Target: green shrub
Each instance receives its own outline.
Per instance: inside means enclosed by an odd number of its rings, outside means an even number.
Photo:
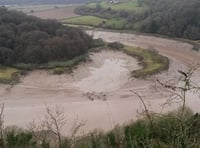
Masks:
[[[200,50],[200,45],[195,45],[194,47],[193,45],[193,50],[198,51]]]
[[[94,48],[98,47],[105,46],[105,42],[100,38],[96,39],[94,39],[92,43],[92,47]]]
[[[18,132],[14,130],[12,130],[8,132],[6,136],[6,138],[7,148],[34,148],[32,147],[36,146],[36,142],[33,139],[33,135],[31,133],[27,132]]]
[[[108,43],[108,45],[107,46],[114,49],[121,49],[125,46],[124,45],[118,42],[111,42],[113,43]]]
[[[115,137],[115,133],[113,131],[109,132],[106,136],[106,142],[108,146],[112,148],[116,148],[117,146],[117,142]]]

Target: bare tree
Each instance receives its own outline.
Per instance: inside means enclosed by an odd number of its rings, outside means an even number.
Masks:
[[[0,146],[3,148],[5,147],[4,142],[4,104],[3,102],[0,106]]]
[[[83,126],[85,126],[86,121],[83,121],[79,122],[78,119],[78,117],[73,124],[72,128],[71,129],[71,136],[69,137],[70,141],[70,146],[73,147],[74,147],[74,145],[77,139],[77,134]]]
[[[174,85],[168,84],[159,80],[156,81],[164,88],[168,90],[171,94],[171,96],[173,96],[171,100],[175,99],[176,100],[180,100],[181,102],[181,117],[179,118],[183,118],[184,116],[186,105],[186,94],[191,91],[195,91],[196,92],[200,90],[200,87],[196,83],[192,81],[192,77],[195,71],[197,70],[198,66],[191,66],[188,70],[187,72],[182,71],[180,70],[178,71],[182,77],[181,80],[180,85]]]
[[[37,142],[39,144],[47,143],[48,135],[48,131],[45,131],[48,129],[46,129],[43,121],[40,123],[39,124],[34,121],[32,121],[29,126],[28,128],[30,132],[31,132],[34,137],[34,138]]]
[[[156,134],[156,131],[155,133],[156,129],[154,125],[153,119],[153,115],[150,110],[149,110],[142,97],[136,92],[131,91],[139,98],[139,99],[141,102],[144,108],[144,114],[147,118],[148,122],[149,120],[150,126],[154,134]],[[160,143],[158,139],[155,139],[158,147],[160,147]]]
[[[74,144],[77,138],[77,134],[80,130],[85,124],[85,122],[84,121],[80,122],[79,123],[77,118],[75,121],[71,129],[71,136],[70,134],[68,138],[66,138],[63,136],[62,135],[64,126],[66,125],[67,121],[65,116],[64,109],[60,106],[56,105],[58,106],[52,107],[46,106],[46,114],[44,119],[40,125],[41,126],[36,126],[36,123],[33,122],[30,127],[31,131],[36,134],[35,138],[36,137],[41,140],[46,140],[46,136],[45,138],[43,133],[38,135],[36,135],[42,131],[48,130],[47,131],[47,133],[51,133],[57,137],[57,144],[58,148],[69,147],[73,147]],[[49,139],[49,134],[48,137]],[[54,145],[53,147],[55,147]]]
[[[188,112],[186,110],[186,98],[187,100],[186,94],[189,92],[194,91],[195,93],[199,91],[200,89],[200,87],[196,83],[192,81],[192,77],[195,71],[196,69],[197,71],[198,66],[192,66],[187,70],[189,71],[185,72],[180,70],[178,72],[180,73],[181,77],[180,82],[177,84],[173,85],[166,82],[162,82],[159,80],[156,81],[169,93],[171,93],[170,98],[165,104],[168,104],[168,101],[171,101],[176,100],[181,103],[181,108],[180,112],[176,115],[169,118],[174,118],[177,122],[178,124],[178,128],[176,132],[175,130],[176,135],[174,141],[178,141],[181,143],[179,143],[181,147],[188,147],[187,139],[189,139],[189,133],[191,132],[188,126],[188,118],[185,118],[188,116],[186,116]],[[143,100],[143,99],[140,95],[135,92],[133,92],[140,100],[141,101],[143,106],[144,106],[144,114],[147,118],[150,124],[150,126],[152,129],[153,133],[156,133],[156,129],[154,125],[154,120],[155,114],[154,114],[152,114]],[[157,143],[158,146],[160,146],[159,140],[155,139]],[[157,115],[159,115],[160,114],[156,114]]]
[[[198,66],[192,66],[187,70],[189,71],[185,72],[181,70],[178,71],[182,77],[179,85],[171,85],[164,83],[159,80],[157,80],[159,84],[168,90],[171,91],[172,96],[174,96],[174,98],[172,99],[179,100],[180,100],[181,104],[181,111],[179,116],[175,117],[179,124],[179,127],[180,133],[177,133],[177,137],[180,138],[181,143],[181,147],[186,147],[190,146],[187,143],[187,139],[189,139],[188,134],[189,136],[190,131],[187,124],[187,118],[185,118],[187,113],[186,110],[186,99],[187,99],[186,95],[187,93],[192,91],[197,92],[200,90],[200,88],[196,83],[192,81],[192,77],[195,71],[197,70]]]
[[[66,123],[65,115],[64,112],[63,108],[59,107],[61,106],[57,106],[56,105],[55,110],[50,108],[51,107],[46,106],[46,111],[47,115],[45,117],[44,125],[47,129],[49,131],[55,135],[57,136],[58,146],[60,148],[62,147],[62,139],[61,132],[63,127]]]

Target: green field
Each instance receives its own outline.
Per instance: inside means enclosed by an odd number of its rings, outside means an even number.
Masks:
[[[104,2],[106,1],[100,3],[92,2],[87,4],[86,6],[91,7],[89,8],[94,8],[98,5],[96,4],[100,4],[101,7],[106,9],[109,8],[113,9],[114,10],[122,10],[133,11],[140,12],[144,10],[146,8],[142,7],[139,6],[137,1],[135,0],[134,1],[124,2],[116,4],[112,4],[108,2]]]
[[[139,77],[142,78],[147,77],[145,76],[155,74],[157,73],[163,70],[164,70],[168,69],[169,65],[169,61],[168,58],[158,54],[158,53],[154,51],[146,50],[140,48],[136,48],[128,46],[124,46],[126,47],[124,49],[127,54],[137,57],[140,62],[140,63],[143,67],[142,69],[134,71],[132,73],[133,76],[139,78]]]
[[[126,20],[119,18],[115,18],[111,19],[110,18],[107,22],[106,20],[106,23],[102,25],[102,27],[109,28],[117,29],[121,29],[125,26],[126,22]]]
[[[101,18],[94,16],[78,16],[80,17],[75,17],[67,19],[63,21],[62,22],[62,23],[79,25],[84,25],[97,27],[108,28],[119,29],[124,28],[122,27],[126,24],[126,20],[120,18],[106,19]]]
[[[90,16],[78,16],[80,17],[75,17],[67,19],[64,21],[62,22],[67,23],[73,24],[86,25],[95,26],[99,26],[99,24],[103,24],[102,23],[107,21],[106,19],[98,18],[100,17]]]
[[[132,11],[139,13],[144,12],[148,8],[144,6],[139,6],[137,0],[131,0],[127,2],[123,2],[115,4],[106,1],[98,2],[93,2],[83,5],[87,8],[97,8],[98,4],[99,5],[104,9],[112,8],[110,9],[115,10],[116,10],[115,14],[113,14],[111,13],[109,17],[104,17],[104,15],[100,12],[96,12],[96,14],[92,12],[88,13],[86,11],[85,15],[83,15],[76,17],[66,19],[62,21],[64,24],[68,24],[83,25],[96,27],[112,29],[124,29],[128,27],[131,28],[137,28],[137,24],[136,27],[134,23],[132,23],[128,22],[127,18],[121,17],[119,17],[118,13],[122,10],[127,12]]]
[[[82,16],[80,16],[66,19],[62,21],[64,24],[68,24],[81,25],[97,27],[111,29],[126,29],[127,27],[130,28],[137,28],[134,23],[127,21],[129,20],[125,17],[121,17],[119,14],[123,13],[124,12],[138,14],[147,10],[147,7],[142,5],[140,7],[137,0],[131,0],[127,2],[122,2],[114,4],[107,1],[97,2],[91,2],[84,5],[86,10],[85,11],[85,13],[82,13],[78,12],[78,14]],[[104,10],[108,12],[109,12],[109,8],[116,11],[112,11],[106,17],[103,13]],[[102,6],[100,7],[102,8],[100,12],[96,11],[96,9],[98,6]],[[84,12],[84,8],[82,11]],[[90,11],[87,10],[88,8]]]
[[[8,83],[12,81],[16,78],[17,74],[18,72],[19,74],[19,70],[14,68],[6,67],[4,67],[0,66],[0,83]]]

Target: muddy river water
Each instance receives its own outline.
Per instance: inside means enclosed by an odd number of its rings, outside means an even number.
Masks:
[[[200,63],[200,53],[192,50],[192,45],[178,41],[149,36],[131,34],[96,31],[95,33],[93,32],[94,37],[98,38],[100,37],[107,41],[119,41],[125,44],[141,47],[147,49],[155,49],[161,54],[170,58],[170,66],[169,70],[145,79],[136,79],[130,77],[130,71],[141,68],[138,64],[137,60],[123,53],[106,50],[96,53],[90,55],[91,61],[79,65],[72,74],[54,75],[50,74],[49,71],[36,70],[31,72],[26,76],[22,78],[20,83],[11,88],[7,85],[0,84],[0,101],[5,103],[5,125],[7,126],[16,125],[25,128],[34,120],[38,122],[44,117],[46,105],[53,107],[57,105],[63,108],[67,119],[67,123],[63,130],[63,134],[67,134],[75,121],[85,121],[85,125],[82,129],[83,134],[95,129],[102,129],[106,131],[112,129],[115,125],[119,124],[119,125],[127,123],[138,118],[138,112],[142,112],[142,105],[137,97],[131,92],[134,91],[141,95],[146,103],[149,104],[151,109],[158,112],[164,112],[175,109],[177,108],[178,104],[171,104],[162,108],[162,104],[169,98],[169,94],[161,89],[157,89],[156,78],[165,81],[170,80],[177,84],[178,76],[179,76],[177,70],[186,70],[189,65]],[[187,105],[195,111],[200,111],[200,102],[199,95],[191,92],[188,95]],[[198,69],[194,74],[193,79],[195,83],[200,84],[200,70]]]

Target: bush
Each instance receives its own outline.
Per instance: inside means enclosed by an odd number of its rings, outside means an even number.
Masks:
[[[33,135],[31,133],[27,132],[17,132],[14,130],[10,131],[9,131],[6,136],[7,148],[25,148],[25,147],[29,148],[27,147],[31,148],[31,147],[33,148],[36,144],[36,143],[33,139]]]
[[[193,50],[199,51],[200,49],[200,45],[195,45],[193,48]]]
[[[108,45],[107,46],[114,49],[121,49],[125,46],[124,45],[118,42],[111,42],[113,43],[108,43]]]
[[[92,47],[96,48],[97,47],[105,46],[105,42],[100,38],[96,39],[94,39],[92,43]]]

